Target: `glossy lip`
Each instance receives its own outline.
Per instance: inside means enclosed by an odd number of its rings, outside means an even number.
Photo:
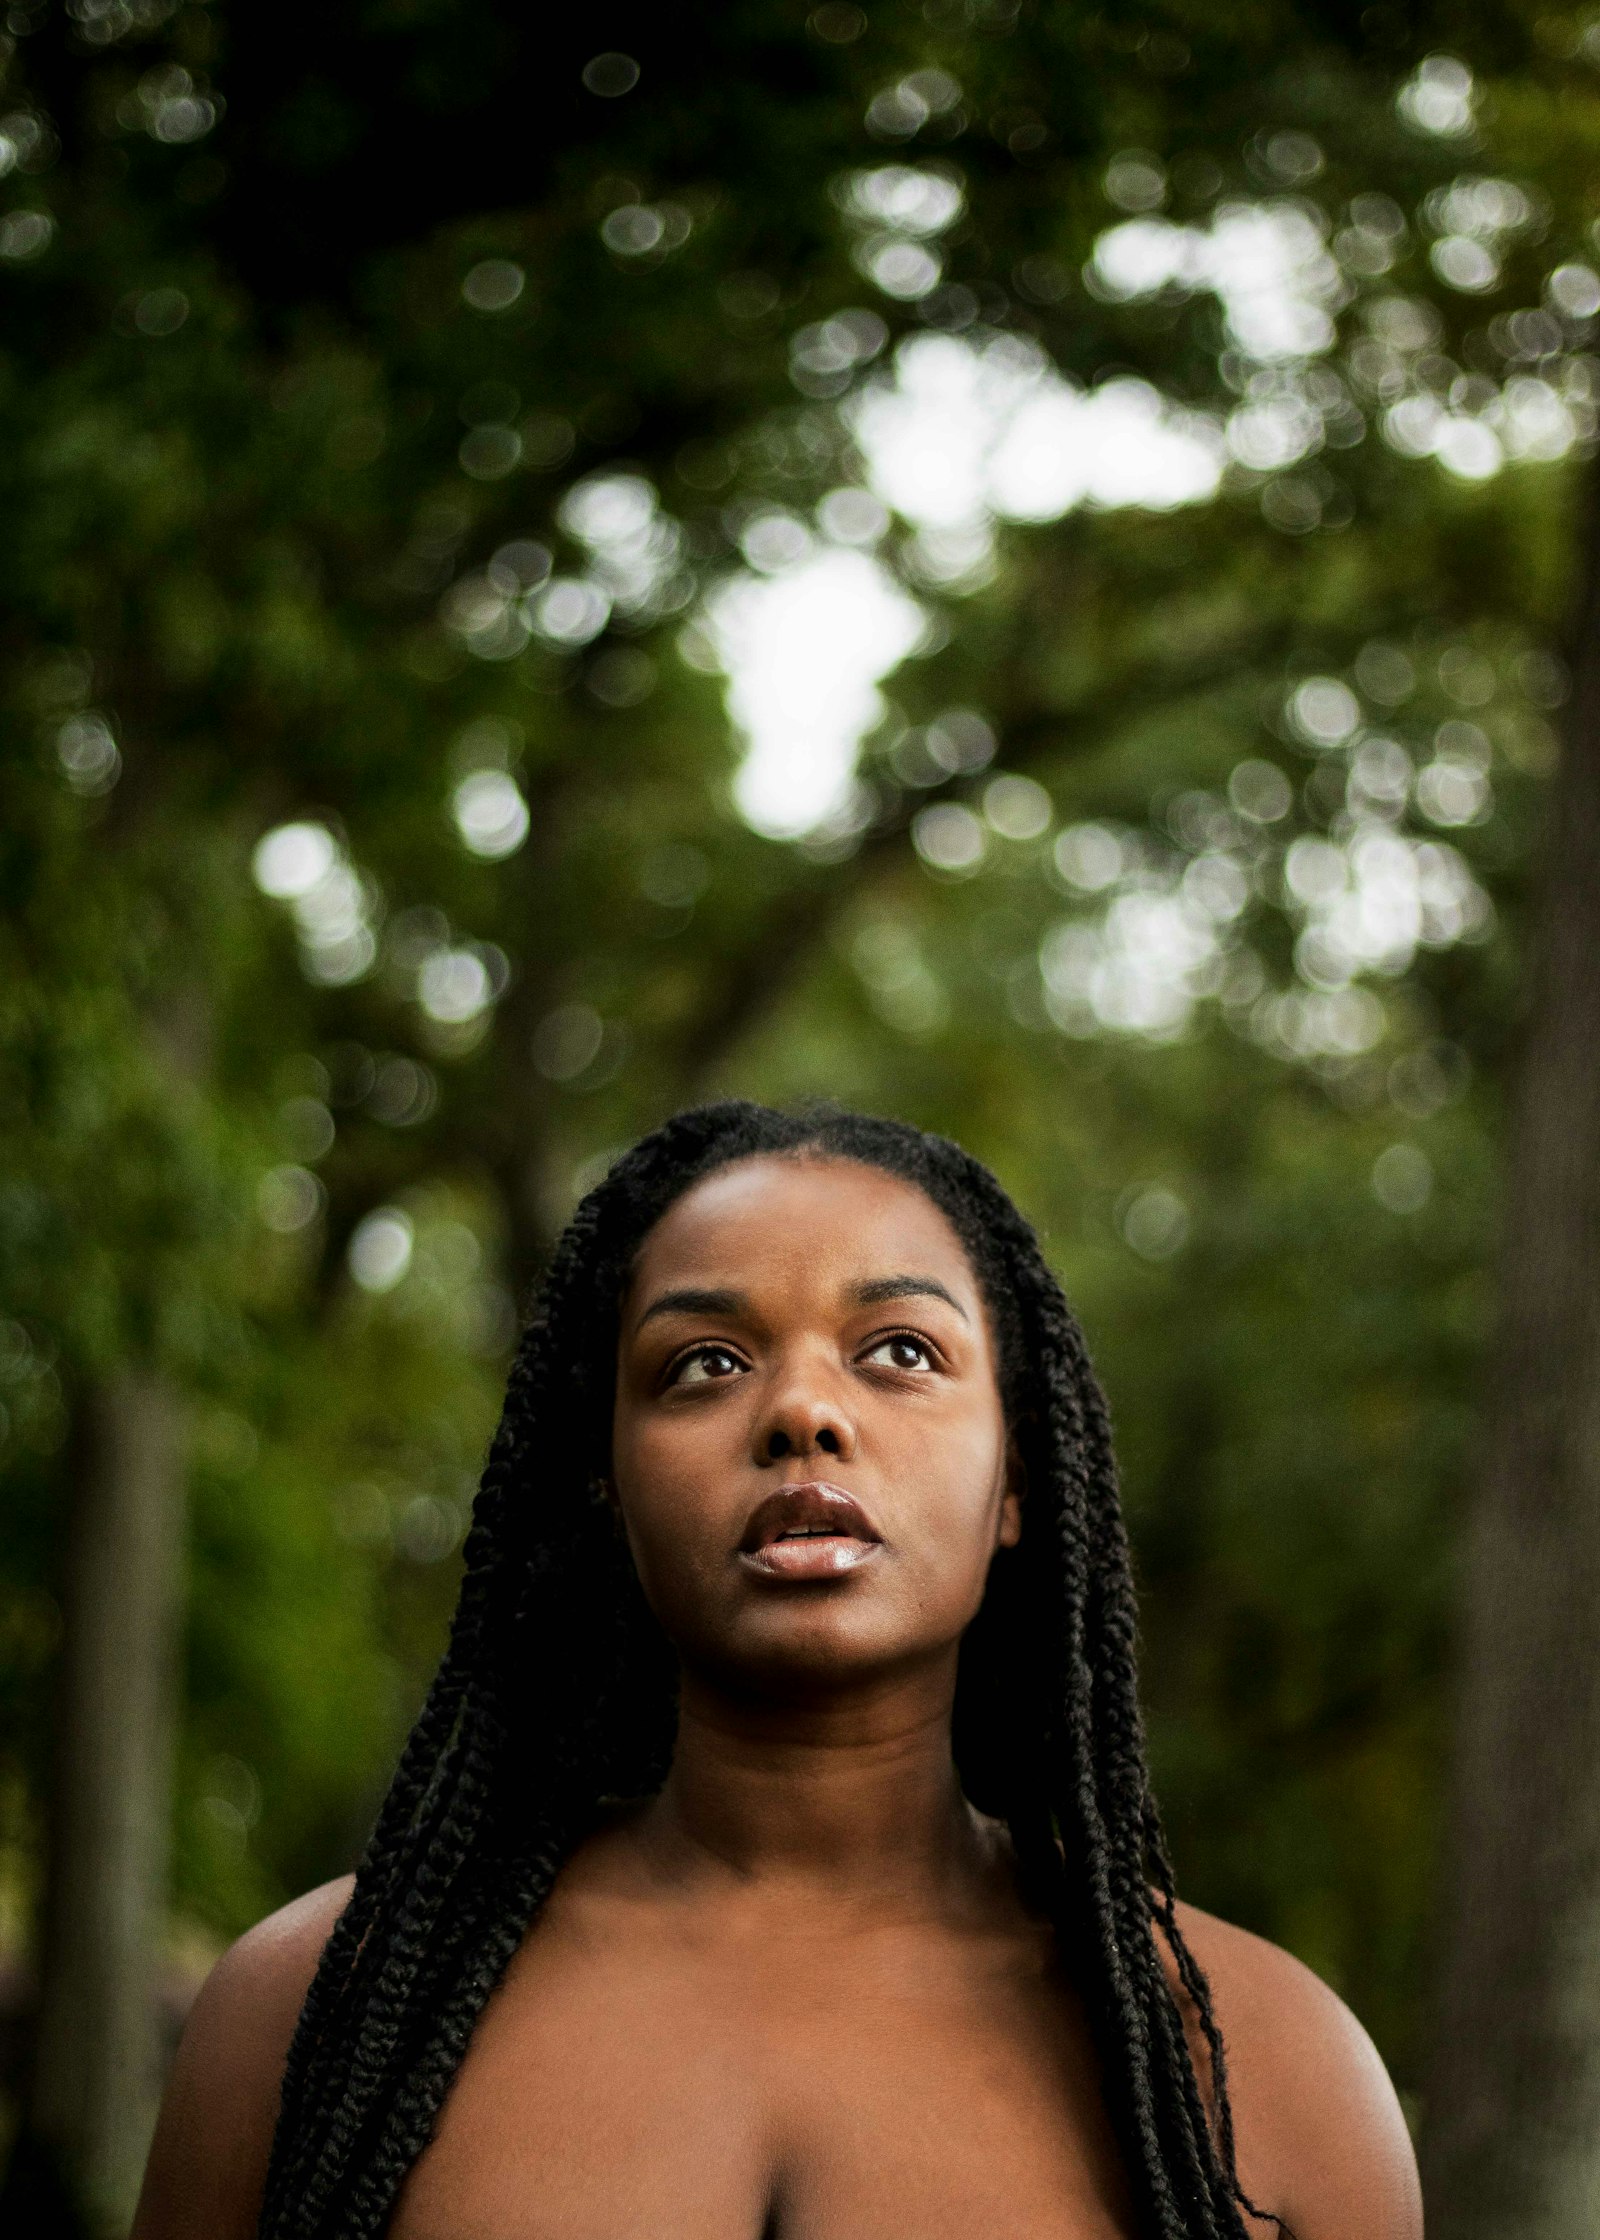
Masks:
[[[827,1580],[853,1571],[872,1558],[882,1546],[881,1537],[858,1502],[841,1488],[818,1480],[783,1486],[764,1498],[751,1514],[739,1546],[738,1559],[747,1568],[771,1579],[799,1581]]]

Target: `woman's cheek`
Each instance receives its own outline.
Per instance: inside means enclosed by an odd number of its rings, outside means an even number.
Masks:
[[[715,1572],[728,1528],[715,1503],[707,1500],[707,1471],[696,1468],[693,1459],[676,1451],[672,1440],[642,1440],[631,1459],[633,1466],[619,1484],[622,1513],[636,1568],[651,1604],[678,1606]]]

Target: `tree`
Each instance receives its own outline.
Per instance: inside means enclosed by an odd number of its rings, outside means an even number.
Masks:
[[[1463,1671],[1442,1949],[1443,2004],[1428,2096],[1428,2175],[1435,2226],[1447,2234],[1566,2234],[1580,2227],[1600,2187],[1600,2027],[1591,1960],[1600,1892],[1600,1806],[1594,1776],[1600,1721],[1600,1674],[1589,1651],[1596,1576],[1596,1446],[1593,1427],[1600,1229],[1600,984],[1594,867],[1600,845],[1600,578],[1592,530],[1587,574],[1575,621],[1575,686],[1550,811],[1530,1006],[1518,1072],[1500,1260],[1500,1311],[1482,1471],[1467,1547]]]

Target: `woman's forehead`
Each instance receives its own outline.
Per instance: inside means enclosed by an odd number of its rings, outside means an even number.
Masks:
[[[631,1284],[688,1276],[726,1280],[830,1269],[873,1275],[914,1272],[916,1265],[975,1296],[977,1287],[965,1248],[948,1218],[917,1184],[857,1160],[815,1154],[758,1155],[715,1170],[676,1200],[642,1242]]]

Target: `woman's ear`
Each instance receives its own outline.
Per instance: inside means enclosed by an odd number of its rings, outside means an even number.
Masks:
[[[1026,1493],[1026,1468],[1015,1435],[1009,1435],[1007,1441],[1005,1459],[1005,1472],[997,1544],[1002,1547],[1015,1546],[1021,1537],[1023,1504]]]

